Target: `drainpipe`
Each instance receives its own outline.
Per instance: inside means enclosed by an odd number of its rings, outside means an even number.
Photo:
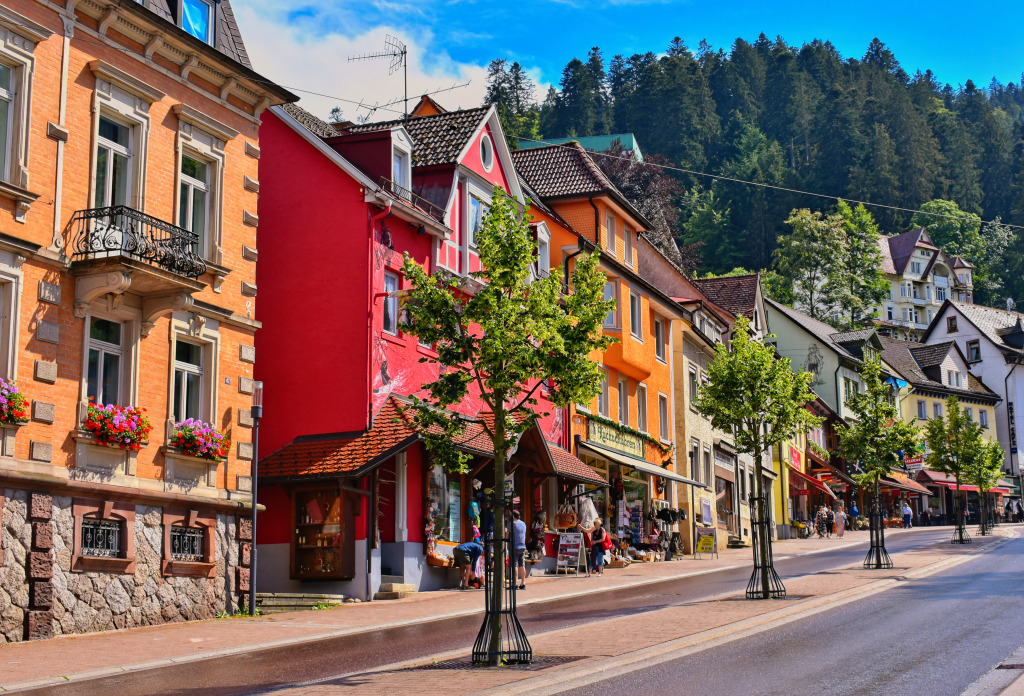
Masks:
[[[374,239],[374,227],[377,222],[391,215],[392,210],[390,202],[386,208],[379,214],[370,217],[367,261],[368,285],[368,298],[370,305],[368,312],[368,325],[367,338],[368,342],[367,377],[367,386],[372,395],[372,387],[373,377],[372,373],[373,363],[373,324],[372,315],[375,302],[373,289],[374,285],[373,245]],[[372,424],[373,410],[373,401],[372,396],[369,400],[366,424],[368,430]]]
[[[70,16],[61,15],[64,31],[62,47],[58,124],[62,128],[66,128],[66,120],[70,49],[71,40],[74,34],[75,18],[72,8]],[[55,184],[53,214],[53,231],[50,249],[55,252],[60,253],[63,242],[61,224],[62,196],[65,139],[57,138],[57,145],[55,171]]]
[[[578,240],[578,246],[576,251],[566,256],[563,260],[563,289],[566,294],[568,293],[569,285],[569,261],[585,251],[585,240],[581,235]]]
[[[601,240],[599,211],[594,201],[593,196],[589,196],[588,201],[590,205],[594,210],[595,238],[595,242],[599,250]]]

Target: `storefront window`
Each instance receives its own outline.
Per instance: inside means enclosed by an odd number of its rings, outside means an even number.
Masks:
[[[437,465],[432,468],[429,475],[428,490],[428,513],[433,522],[433,536],[436,541],[461,542],[460,516],[461,502],[461,485],[459,481],[448,476],[441,466]]]
[[[295,494],[295,537],[294,574],[299,577],[340,576],[349,572],[343,557],[345,546],[342,513],[342,500],[339,490],[325,490],[300,491]]]

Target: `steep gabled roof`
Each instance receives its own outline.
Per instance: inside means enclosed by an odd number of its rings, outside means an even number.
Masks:
[[[861,359],[845,346],[835,341],[834,336],[840,335],[833,326],[815,319],[792,308],[766,297],[764,303],[779,312],[804,329],[827,347],[846,359],[861,362]]]
[[[937,248],[928,241],[926,228],[921,227],[902,234],[884,238],[889,247],[889,256],[893,263],[894,273],[903,274],[916,248],[921,247],[937,250]]]
[[[412,167],[424,167],[455,164],[459,155],[479,128],[489,110],[489,106],[396,120],[347,126],[344,131],[350,133],[364,133],[389,129],[399,126],[404,127],[413,140]]]
[[[338,131],[330,124],[317,117],[296,104],[292,103],[282,105],[281,108],[309,131],[321,138],[328,138],[338,135]]]
[[[752,318],[755,310],[759,278],[758,273],[749,275],[696,279],[692,281],[698,289],[716,304],[724,308],[732,314]]]
[[[959,352],[959,348],[953,340],[935,344],[924,344],[884,337],[880,337],[883,346],[882,359],[916,389],[961,396],[967,398],[981,399],[995,404],[1000,398],[971,373],[967,371],[965,386],[961,388],[952,387],[938,379],[934,379],[927,373],[942,364],[951,351]]]
[[[554,198],[602,193],[617,190],[615,186],[578,142],[573,141],[562,145],[552,145],[524,150],[517,150],[512,153],[513,160],[520,175],[527,180],[540,195],[546,198]]]
[[[965,268],[972,269],[973,265],[971,264],[962,257],[958,256],[950,256],[949,260],[951,264],[954,269],[961,268]]]
[[[946,300],[936,317],[923,336],[921,341],[926,341],[934,328],[938,325],[939,319],[950,307],[955,309],[968,321],[972,324],[990,341],[1001,350],[1018,354],[1024,353],[1022,349],[1006,341],[1005,336],[1014,333],[1014,328],[1024,321],[1024,315],[1014,311],[1003,310],[951,300]]]

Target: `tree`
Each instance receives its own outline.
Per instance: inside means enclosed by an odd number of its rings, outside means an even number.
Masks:
[[[519,437],[543,415],[538,410],[537,391],[543,383],[549,386],[548,398],[558,407],[590,400],[599,392],[601,373],[599,365],[589,359],[590,352],[604,350],[612,341],[601,332],[602,322],[615,303],[602,300],[605,277],[598,265],[598,254],[577,256],[569,285],[572,291],[563,295],[561,269],[553,269],[549,277],[531,280],[531,271],[538,248],[519,205],[496,187],[493,201],[476,239],[483,269],[467,279],[439,273],[431,276],[407,255],[402,269],[411,286],[405,306],[408,311],[407,332],[434,346],[438,357],[426,360],[440,365],[438,380],[425,386],[426,395],[410,405],[414,422],[436,461],[450,472],[465,472],[467,457],[454,444],[468,423],[448,410],[464,401],[473,392],[493,415],[493,424],[484,418],[479,421],[491,440],[494,452],[493,469],[498,492],[494,500],[495,520],[504,528],[505,502],[500,482],[505,480],[506,462]],[[494,612],[490,617],[490,653],[496,662],[500,655],[502,616]],[[497,539],[494,550],[494,566],[498,579],[505,568],[505,540]],[[501,609],[504,584],[500,579],[487,588],[493,609]]]
[[[956,530],[953,539],[954,543],[969,543],[969,538],[965,534],[960,485],[968,470],[975,466],[982,450],[982,429],[965,410],[961,409],[957,396],[948,396],[945,406],[945,416],[928,420],[925,430],[929,450],[926,457],[929,468],[954,477],[956,484],[955,504]]]
[[[695,405],[699,412],[710,419],[715,428],[734,433],[736,450],[752,456],[755,462],[755,479],[756,515],[762,526],[758,531],[753,582],[759,582],[761,599],[772,598],[771,582],[775,572],[770,565],[771,540],[767,530],[768,513],[763,481],[763,456],[776,444],[818,425],[820,420],[804,407],[816,398],[810,387],[813,375],[804,371],[795,374],[788,358],[779,357],[772,346],[755,340],[750,336],[749,320],[741,317],[737,322],[730,346],[717,345],[715,358],[708,369],[708,383],[701,388]],[[761,561],[758,568],[758,553]]]
[[[1004,451],[998,442],[984,442],[979,438],[979,450],[969,463],[965,471],[965,481],[970,485],[976,486],[979,490],[980,514],[979,532],[982,536],[987,534],[989,529],[987,503],[987,497],[990,490],[998,484],[1003,474]]]
[[[880,479],[891,474],[894,466],[899,462],[901,454],[915,450],[920,439],[920,431],[915,425],[901,419],[893,398],[892,388],[884,382],[880,360],[876,358],[865,363],[861,375],[865,389],[852,394],[845,405],[854,415],[851,424],[837,426],[841,453],[846,460],[859,466],[861,473],[855,477],[861,488],[870,488],[872,493],[871,525],[872,545],[865,560],[865,567],[883,568],[890,564],[884,544],[884,528],[881,524],[880,497]]]
[[[792,212],[786,223],[794,228],[792,234],[779,237],[776,254],[778,270],[792,285],[795,306],[813,318],[822,321],[834,322],[833,315],[840,313],[847,302],[846,297],[849,291],[846,275],[845,259],[850,251],[844,227],[846,221],[840,216],[835,214],[824,216],[819,212],[802,209]]]
[[[882,269],[882,256],[879,244],[879,231],[871,214],[862,203],[853,208],[841,199],[835,207],[835,214],[842,218],[846,241],[843,269],[846,290],[843,294],[844,314],[848,319],[848,329],[855,329],[871,318],[888,294],[890,287]]]
[[[534,99],[535,85],[517,61],[509,65],[505,59],[495,59],[488,65],[487,88],[484,99],[484,104],[495,104],[500,121],[511,149],[519,149],[519,138],[539,139],[539,110]]]

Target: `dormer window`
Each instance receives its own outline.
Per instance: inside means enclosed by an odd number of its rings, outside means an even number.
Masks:
[[[407,197],[410,188],[411,170],[409,153],[397,147],[393,149],[393,162],[392,181],[397,187],[397,193]]]
[[[212,4],[204,0],[182,0],[181,7],[181,26],[186,32],[207,43],[212,43],[212,30],[214,9]]]
[[[492,170],[494,162],[494,145],[489,135],[485,133],[481,136],[480,145],[480,154],[482,165],[485,171],[489,172]]]

